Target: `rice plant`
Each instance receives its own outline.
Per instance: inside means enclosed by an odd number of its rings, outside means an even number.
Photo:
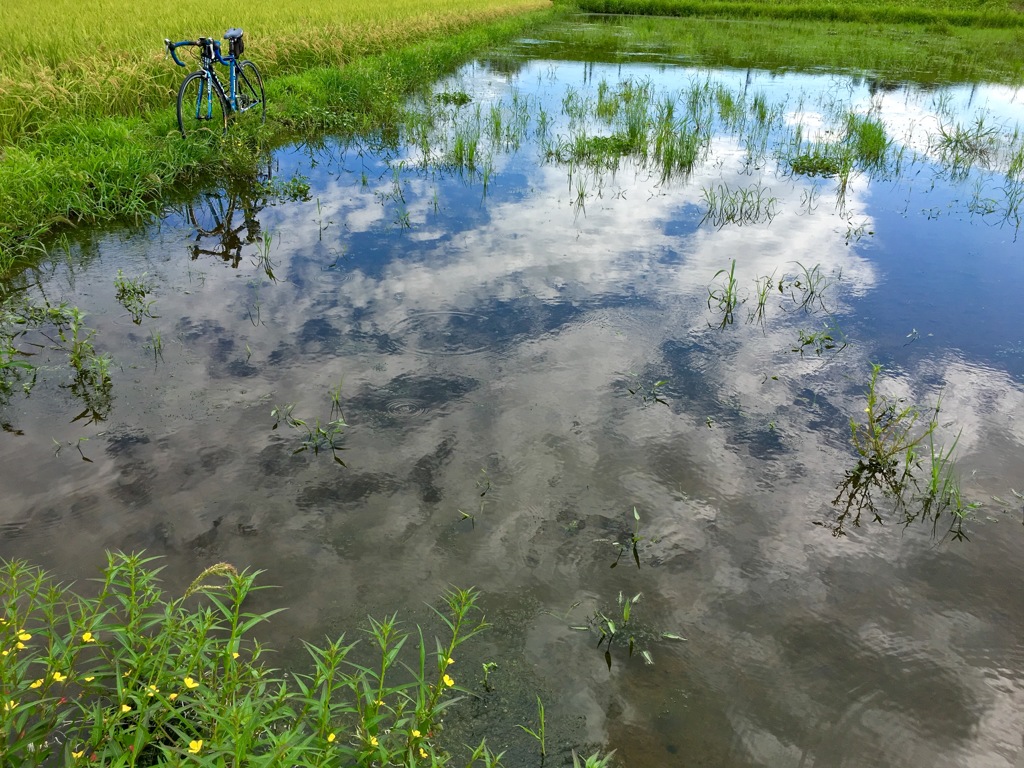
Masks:
[[[713,281],[722,278],[721,282],[712,284],[708,289],[708,308],[717,310],[723,316],[718,327],[722,328],[733,323],[735,309],[741,303],[738,294],[738,282],[735,276],[736,259],[733,259],[728,270],[722,269],[715,274]]]
[[[702,200],[707,209],[701,223],[706,221],[720,229],[727,225],[743,226],[770,223],[777,213],[779,206],[778,199],[770,195],[770,191],[759,182],[749,187],[733,188],[727,183],[703,187],[701,191]]]

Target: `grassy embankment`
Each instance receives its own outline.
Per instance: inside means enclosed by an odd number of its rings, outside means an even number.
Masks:
[[[106,0],[56,0],[42,8],[30,0],[7,0],[0,25],[5,54],[0,61],[0,276],[46,235],[62,225],[138,216],[150,211],[171,186],[194,178],[220,175],[245,165],[262,146],[285,133],[373,128],[387,123],[404,93],[441,75],[476,50],[518,33],[530,19],[526,12],[550,6],[547,0],[395,0],[374,4],[345,0],[279,2],[255,0],[240,14],[193,0],[172,4],[135,4],[128,13]],[[174,100],[184,72],[163,54],[162,38],[182,39],[221,34],[230,26],[243,26],[247,37],[247,53],[263,70],[270,109],[267,129],[232,130],[230,141],[182,141],[175,131]]]

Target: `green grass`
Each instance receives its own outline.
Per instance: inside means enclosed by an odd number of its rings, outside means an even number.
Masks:
[[[1024,79],[1024,29],[1017,25],[995,28],[954,26],[947,24],[904,24],[878,17],[863,22],[796,19],[695,16],[681,18],[635,15],[586,16],[587,25],[551,30],[545,37],[562,58],[584,61],[637,61],[636,51],[648,51],[661,62],[666,55],[704,65],[779,70],[802,69],[833,69],[865,73],[879,80],[910,80],[928,83],[984,80],[1017,83]]]
[[[839,21],[843,22],[921,24],[988,27],[992,28],[1024,26],[1024,16],[1019,5],[1009,0],[996,0],[982,3],[959,0],[929,0],[925,2],[880,2],[876,0],[850,0],[842,3],[813,0],[789,0],[782,2],[737,0],[573,0],[581,10],[598,13],[693,17],[723,16],[733,19],[765,18],[791,20]]]

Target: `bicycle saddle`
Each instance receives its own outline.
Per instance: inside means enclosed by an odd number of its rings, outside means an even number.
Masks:
[[[239,28],[231,28],[224,33],[224,39],[231,40],[241,38],[243,35],[243,30]]]

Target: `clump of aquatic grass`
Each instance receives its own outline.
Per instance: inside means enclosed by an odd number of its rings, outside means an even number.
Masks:
[[[311,670],[287,674],[266,664],[267,650],[253,632],[282,609],[254,613],[247,605],[260,572],[239,571],[226,562],[205,569],[180,597],[169,596],[161,586],[154,557],[110,553],[97,593],[79,594],[41,570],[19,561],[0,562],[0,749],[10,765],[284,765],[301,767],[340,765],[365,768],[375,765],[450,765],[454,760],[436,741],[443,717],[458,699],[454,667],[461,645],[488,627],[476,608],[478,592],[453,588],[444,595],[438,616],[442,634],[428,643],[422,630],[404,631],[395,616],[369,621],[364,643],[378,663],[361,665],[350,658],[360,642],[341,635],[321,646],[306,643]],[[472,752],[469,765],[499,766],[499,758],[482,741]]]
[[[999,129],[995,126],[988,124],[983,116],[978,116],[972,124],[968,125],[957,123],[950,124],[942,123],[934,139],[935,147],[942,162],[948,167],[953,178],[964,178],[973,166],[979,165],[987,168],[999,148]]]
[[[114,280],[116,300],[131,314],[133,323],[139,325],[143,317],[152,317],[151,310],[154,301],[147,298],[152,289],[150,284],[145,279],[145,274],[137,278],[131,278],[124,275],[123,271],[119,268]]]
[[[850,419],[851,441],[859,457],[855,466],[846,472],[833,503],[840,512],[830,526],[834,536],[845,535],[848,525],[859,526],[863,515],[867,514],[874,522],[884,523],[893,517],[905,527],[917,521],[931,521],[935,531],[943,518],[948,518],[950,534],[956,539],[965,539],[964,519],[974,505],[965,501],[961,493],[953,455],[958,439],[946,450],[935,439],[941,400],[929,410],[886,395],[879,391],[880,365],[874,363],[867,388],[863,421]],[[882,499],[886,500],[891,510],[884,508]]]
[[[870,116],[860,115],[851,112],[846,115],[846,128],[847,142],[850,146],[854,157],[861,166],[869,170],[882,170],[886,165],[887,156],[891,141],[887,136],[884,124],[876,118]]]
[[[778,211],[778,199],[770,195],[770,190],[758,182],[748,187],[734,188],[725,183],[702,188],[701,197],[707,209],[702,220],[710,223],[720,229],[729,224],[739,226],[770,223]]]
[[[820,176],[825,178],[836,177],[846,177],[852,168],[853,160],[853,154],[846,146],[835,142],[818,142],[809,147],[805,148],[798,154],[788,159],[788,163],[794,174],[813,177]]]
[[[736,259],[733,259],[728,270],[722,269],[715,274],[713,280],[718,281],[721,277],[721,282],[713,283],[708,289],[708,309],[715,309],[723,316],[719,326],[723,328],[733,322],[735,309],[741,302],[738,292],[738,281],[735,276]]]
[[[826,294],[833,285],[843,277],[841,271],[831,276],[825,274],[818,263],[809,267],[798,261],[793,263],[796,267],[796,272],[792,274],[787,274],[778,281],[778,289],[780,293],[788,293],[791,299],[798,309],[812,311],[815,305],[829,315],[830,310],[826,303]]]
[[[817,357],[821,357],[823,353],[833,351],[840,352],[848,345],[845,335],[834,321],[826,324],[823,328],[814,331],[798,330],[798,338],[796,343],[790,351],[799,353],[802,358],[807,351],[813,351]]]
[[[610,671],[612,663],[612,649],[618,647],[625,647],[630,658],[637,652],[646,665],[654,665],[654,658],[648,647],[662,640],[685,641],[684,637],[672,632],[662,631],[637,620],[636,609],[643,596],[641,592],[629,597],[620,591],[614,607],[597,610],[586,619],[586,624],[571,626],[572,630],[595,632],[598,636],[598,650],[604,645],[604,660]]]
[[[759,324],[764,329],[764,324],[766,317],[768,298],[775,284],[775,271],[770,275],[766,275],[755,277],[755,294],[756,304],[753,309],[749,312],[747,322]]]
[[[309,420],[296,417],[293,413],[295,403],[289,403],[283,406],[275,406],[271,411],[271,417],[275,420],[271,429],[276,430],[282,423],[302,436],[298,447],[293,450],[293,455],[308,451],[315,456],[330,449],[334,462],[343,467],[347,466],[338,453],[344,450],[343,437],[348,426],[344,419],[340,403],[340,385],[330,392],[331,402],[330,418],[322,422],[319,418]]]

